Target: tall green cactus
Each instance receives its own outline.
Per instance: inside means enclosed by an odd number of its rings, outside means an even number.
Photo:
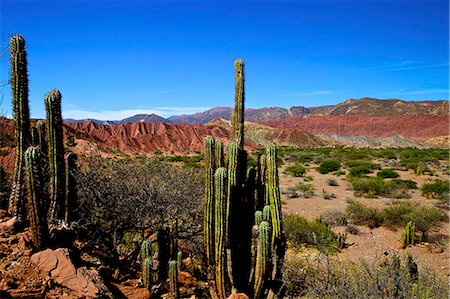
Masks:
[[[216,168],[224,167],[224,157],[223,148],[223,144],[220,140],[216,140],[215,143],[215,162]]]
[[[150,257],[146,257],[145,259],[144,257],[142,268],[142,278],[143,284],[145,288],[150,289],[152,285],[152,264],[153,266],[152,260]]]
[[[66,190],[65,199],[65,209],[64,218],[67,223],[72,220],[74,205],[77,200],[77,189],[76,176],[77,166],[76,164],[77,156],[75,153],[69,152],[66,158],[66,176],[65,174],[66,181],[66,185],[65,192]]]
[[[37,249],[41,249],[48,242],[49,236],[46,211],[45,205],[47,201],[48,197],[46,186],[43,175],[43,171],[46,165],[44,157],[38,147],[29,147],[25,153],[26,165],[26,171],[28,194],[27,206],[28,212],[28,218],[30,222],[30,226],[32,235],[32,240],[34,245]]]
[[[13,186],[11,192],[8,209],[11,214],[17,217],[17,223],[20,224],[25,220],[25,192],[23,188],[24,184],[24,172],[25,168],[24,153],[28,147],[31,139],[30,130],[30,119],[28,97],[28,84],[27,61],[27,56],[25,48],[25,40],[21,35],[17,34],[10,37],[10,52],[11,74],[12,102],[14,123],[15,137],[17,143],[14,175],[13,180]]]
[[[215,174],[215,219],[214,223],[215,231],[215,245],[214,249],[215,255],[215,269],[216,291],[219,298],[226,298],[225,282],[226,266],[225,250],[226,240],[226,221],[227,209],[226,211],[227,203],[226,193],[227,179],[227,172],[225,168],[218,168]]]
[[[211,137],[205,138],[205,245],[207,253],[207,260],[214,256],[214,263],[208,263],[208,271],[213,277],[209,278],[211,298],[224,299],[231,293],[240,292],[246,293],[252,298],[266,297],[271,298],[282,298],[283,293],[282,274],[283,259],[285,252],[285,242],[281,220],[281,207],[276,155],[276,149],[274,145],[270,145],[264,154],[259,158],[257,170],[253,168],[247,169],[247,152],[243,149],[244,139],[244,87],[243,62],[239,60],[235,62],[236,80],[236,95],[235,108],[232,118],[232,138],[226,145],[226,163],[225,168],[218,168],[217,154],[220,150]],[[212,174],[215,170],[215,184],[212,186]],[[208,237],[207,232],[215,232],[214,237]],[[217,157],[213,163],[214,151]]]
[[[65,209],[64,205],[65,201],[65,173],[64,150],[62,122],[61,105],[61,93],[57,90],[53,90],[45,95],[45,101],[48,130],[48,137],[49,159],[50,171],[51,177],[50,181],[51,193],[50,208],[49,215],[51,219],[64,219],[64,213]]]
[[[245,97],[244,83],[245,79],[244,74],[244,62],[240,59],[236,59],[234,63],[235,77],[235,109],[232,115],[232,137],[233,139],[241,150],[243,149],[244,141],[244,113],[245,109],[244,105]]]
[[[204,140],[204,144],[205,176],[205,197],[204,238],[206,246],[207,263],[208,267],[214,265],[214,254],[212,254],[214,246],[214,230],[210,228],[214,226],[214,216],[215,212],[214,203],[215,199],[214,194],[214,181],[215,165],[215,161],[214,148],[215,150],[214,140],[212,137],[208,137]]]

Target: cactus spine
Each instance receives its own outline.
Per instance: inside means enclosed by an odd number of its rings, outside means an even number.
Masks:
[[[25,193],[23,188],[24,182],[25,169],[24,152],[28,148],[31,137],[30,134],[30,120],[28,98],[28,84],[27,61],[24,38],[21,35],[17,34],[11,37],[10,42],[11,83],[12,91],[12,102],[14,123],[15,137],[17,143],[15,165],[13,181],[13,187],[11,193],[8,207],[10,214],[17,216],[17,224],[23,223],[25,216],[25,206],[24,202]]]
[[[409,221],[404,229],[403,228],[402,235],[402,244],[404,248],[408,246],[409,245],[414,245],[415,241],[415,223],[411,221]]]
[[[278,174],[276,162],[276,149],[274,145],[270,145],[265,154],[259,157],[257,170],[253,168],[247,169],[247,152],[243,149],[244,139],[244,86],[243,61],[238,59],[235,63],[236,93],[235,108],[232,118],[232,126],[231,139],[226,145],[226,164],[224,168],[220,167],[217,157],[222,155],[220,149],[210,136],[205,139],[205,209],[205,245],[207,253],[211,297],[215,299],[225,299],[230,293],[241,292],[248,294],[252,299],[267,295],[267,298],[281,298],[283,294],[282,272],[283,260],[285,252],[285,241],[281,221],[281,207]],[[215,170],[215,184],[212,186],[212,174]],[[210,238],[208,232],[215,232],[214,236]],[[214,151],[216,158],[213,163]],[[213,263],[208,261],[214,259]]]
[[[47,218],[45,204],[47,200],[48,196],[43,175],[43,170],[45,166],[45,159],[38,147],[29,147],[25,153],[26,165],[28,196],[27,204],[28,208],[28,217],[30,222],[30,226],[32,234],[32,240],[35,247],[40,249],[45,245],[48,240],[49,235],[47,223]]]
[[[243,149],[244,141],[244,113],[245,109],[244,104],[245,99],[244,80],[245,80],[244,73],[244,63],[242,59],[238,59],[234,62],[235,78],[235,109],[232,115],[232,135],[233,139],[238,145],[239,149]]]
[[[66,222],[69,222],[73,216],[72,213],[75,204],[77,200],[77,193],[76,176],[77,166],[76,164],[77,156],[75,153],[69,152],[66,158],[66,185],[65,192],[66,190],[65,199],[65,209],[64,218]]]
[[[31,145],[34,146],[38,146],[39,144],[39,134],[38,129],[34,126],[32,127],[31,128]]]
[[[172,260],[172,261],[169,262],[169,277],[170,293],[170,297],[174,299],[178,298],[178,278],[177,262]]]
[[[64,219],[64,213],[65,209],[64,205],[65,201],[65,174],[64,151],[61,106],[61,94],[58,90],[54,90],[45,95],[45,101],[48,130],[48,137],[49,159],[50,171],[51,177],[50,181],[51,193],[50,208],[49,215],[51,219]]]

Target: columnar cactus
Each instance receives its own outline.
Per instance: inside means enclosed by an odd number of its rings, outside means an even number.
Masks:
[[[76,176],[77,166],[76,164],[77,156],[75,153],[69,152],[66,158],[66,173],[65,177],[66,179],[66,183],[65,192],[66,190],[65,199],[65,205],[64,203],[65,209],[64,218],[66,222],[72,221],[72,212],[74,208],[74,204],[76,203],[77,199],[77,191]]]
[[[409,221],[404,229],[403,229],[401,238],[402,244],[404,248],[408,246],[409,245],[414,245],[415,241],[415,223],[411,221]]]
[[[225,282],[226,268],[225,246],[226,244],[226,230],[227,200],[226,196],[227,176],[226,168],[218,168],[215,174],[215,219],[214,223],[215,231],[215,244],[214,248],[215,256],[215,271],[216,291],[219,298],[226,298]]]
[[[244,83],[245,79],[244,74],[244,63],[241,59],[237,59],[234,63],[235,77],[235,109],[232,115],[232,135],[233,139],[238,145],[239,149],[243,149],[244,141],[244,113],[245,109],[244,105],[245,97]]]
[[[50,181],[51,195],[49,215],[51,219],[64,219],[64,213],[65,209],[64,205],[65,201],[65,170],[64,155],[63,132],[62,125],[61,102],[61,94],[58,90],[54,90],[45,95],[45,101],[48,130],[48,141],[49,157],[50,173],[51,177]]]
[[[207,261],[207,265],[210,266],[214,265],[214,254],[212,254],[215,242],[214,239],[214,229],[210,229],[213,227],[215,210],[214,207],[214,175],[215,171],[214,140],[212,137],[207,137],[204,141],[204,145],[205,153],[204,151],[205,171],[205,198],[204,237],[206,248]]]
[[[25,168],[24,153],[28,147],[31,139],[30,132],[30,121],[28,97],[28,84],[27,61],[24,38],[21,35],[17,34],[11,37],[10,42],[11,83],[12,91],[12,102],[14,123],[15,137],[17,143],[14,175],[13,180],[13,186],[11,192],[8,209],[11,214],[17,216],[17,223],[20,224],[24,221],[25,215],[25,200],[24,202],[25,193],[23,188],[24,182],[24,172]]]
[[[153,262],[152,264],[152,259],[149,257],[148,257],[143,260],[142,271],[142,278],[143,284],[145,288],[150,289],[152,285],[152,274],[153,276],[152,270]]]
[[[152,292],[157,293],[162,282],[167,279],[169,256],[169,238],[166,230],[162,229],[157,231],[156,239],[152,240],[144,240],[141,245],[141,253],[140,251],[142,270],[142,277],[144,284],[144,286],[150,289],[153,287]]]
[[[172,261],[169,262],[169,279],[170,293],[170,297],[171,299],[175,299],[178,298],[178,277],[177,262],[172,260]]]
[[[177,266],[179,271],[181,271],[182,259],[182,251],[179,251],[177,254]]]
[[[220,140],[216,140],[215,143],[215,162],[216,168],[224,167],[224,159],[223,148],[223,144]]]
[[[206,137],[205,142],[205,241],[211,297],[219,299],[227,298],[230,293],[241,292],[248,294],[252,298],[282,298],[282,269],[285,250],[285,242],[281,220],[281,207],[278,174],[276,163],[276,149],[274,145],[269,146],[265,154],[260,156],[257,169],[252,168],[247,169],[247,152],[243,149],[244,139],[244,89],[243,62],[239,60],[235,62],[236,80],[236,97],[235,108],[232,118],[232,140],[226,144],[226,165],[219,168],[217,154],[220,150],[212,137]],[[216,184],[213,185],[213,171]],[[216,158],[213,162],[214,152],[216,152]],[[213,237],[210,232],[215,232]]]
[[[49,236],[46,211],[45,205],[48,198],[45,181],[43,175],[43,170],[46,166],[44,157],[38,147],[29,147],[25,153],[26,165],[26,179],[28,191],[28,198],[27,202],[28,216],[30,222],[30,226],[32,234],[32,240],[35,247],[41,249],[48,241]]]

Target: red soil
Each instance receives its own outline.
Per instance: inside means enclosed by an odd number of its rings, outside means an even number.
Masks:
[[[284,119],[280,121],[267,121],[262,123],[279,128],[294,128],[301,129],[309,133],[314,134],[349,136],[384,137],[399,135],[409,138],[423,141],[433,137],[444,136],[449,135],[449,116],[416,115],[386,116],[352,115],[340,116],[324,115],[322,116],[298,117],[292,117]]]

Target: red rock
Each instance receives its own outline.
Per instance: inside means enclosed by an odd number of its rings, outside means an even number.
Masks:
[[[5,218],[8,214],[6,210],[4,210],[0,209],[0,219],[3,218]]]
[[[0,223],[0,232],[9,232],[13,231],[16,221],[16,217],[15,217],[10,218],[10,219]]]
[[[196,286],[197,284],[197,282],[195,278],[190,273],[182,271],[178,271],[178,280],[179,284],[180,284],[187,288]]]
[[[42,274],[51,278],[55,283],[73,290],[78,293],[79,296],[83,296],[91,298],[98,297],[112,298],[113,297],[111,293],[105,285],[97,271],[91,268],[83,267],[77,269],[73,264],[69,256],[68,249],[58,249],[54,250],[49,249],[33,254],[30,261],[37,265]]]

